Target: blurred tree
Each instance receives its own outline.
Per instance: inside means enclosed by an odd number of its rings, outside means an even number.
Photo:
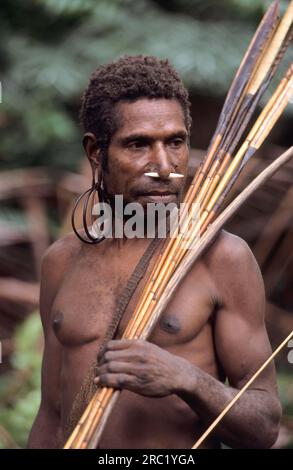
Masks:
[[[42,356],[42,350],[43,346],[41,333],[42,329],[39,314],[35,312],[27,318],[24,322],[18,329],[14,338],[15,349],[11,359],[13,369],[4,375],[0,377],[0,448],[25,447],[30,429],[37,412],[40,402],[40,371]]]
[[[0,156],[5,168],[42,165],[73,169],[79,160],[81,151],[77,117],[80,97],[90,74],[98,64],[106,62],[123,54],[151,54],[170,58],[191,90],[223,97],[258,21],[269,2],[260,0],[226,0],[220,3],[213,0],[99,0],[10,0],[2,0],[0,8],[0,67],[3,101],[0,107]]]

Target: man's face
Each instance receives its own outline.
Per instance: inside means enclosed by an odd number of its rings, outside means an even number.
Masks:
[[[169,178],[170,173],[181,173],[186,177],[188,161],[188,137],[182,107],[176,99],[147,99],[143,98],[132,103],[122,102],[117,105],[117,110],[119,117],[120,126],[112,138],[108,150],[108,172],[102,174],[105,186],[109,195],[122,194],[125,203],[138,202],[144,206],[148,203],[154,202],[169,203],[179,203],[182,194],[185,178]],[[160,178],[155,178],[143,175],[147,172],[157,172]]]

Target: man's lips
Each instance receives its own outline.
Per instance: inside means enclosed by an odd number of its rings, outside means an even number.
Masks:
[[[143,193],[143,194],[148,195],[160,195],[158,196],[171,195],[176,193],[174,192],[164,190],[160,191],[161,190],[153,190],[155,191],[151,191]]]
[[[161,202],[165,203],[166,202],[171,202],[177,199],[177,192],[163,191],[155,190],[157,191],[152,191],[143,193],[138,196],[148,199],[152,202]]]

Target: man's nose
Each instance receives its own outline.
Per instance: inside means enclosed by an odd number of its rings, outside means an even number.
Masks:
[[[172,167],[168,153],[163,144],[159,144],[155,145],[152,154],[152,162],[154,166],[154,170],[157,171],[157,172],[161,179],[168,179],[170,174],[172,170]]]

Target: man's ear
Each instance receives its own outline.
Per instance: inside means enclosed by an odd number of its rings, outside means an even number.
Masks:
[[[94,167],[92,166],[98,167],[100,163],[100,153],[96,138],[94,134],[90,132],[86,132],[88,133],[85,133],[82,141],[85,152],[90,163],[92,167]]]

